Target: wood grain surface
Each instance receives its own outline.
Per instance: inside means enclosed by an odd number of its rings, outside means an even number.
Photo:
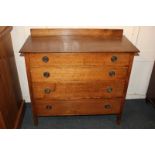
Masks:
[[[45,82],[39,83],[34,83],[32,84],[33,88],[34,96],[35,99],[74,99],[98,98],[102,98],[123,97],[123,96],[125,81],[111,81],[113,82],[107,81],[91,81],[90,83],[86,82],[77,82],[71,83],[73,82],[63,83],[43,83]]]
[[[121,29],[80,29],[74,28],[70,29],[59,28],[55,29],[31,29],[31,36],[34,37],[39,37],[56,36],[83,36],[94,37],[107,38],[105,39],[109,38],[113,38],[118,39],[122,38],[123,32],[123,30]]]
[[[0,28],[0,105],[1,119],[3,119],[3,125],[5,122],[5,128],[15,128],[15,124],[19,127],[17,123],[16,122],[22,123],[18,120],[19,111],[21,113],[22,113],[20,109],[23,102],[20,86],[19,81],[14,54],[11,37],[11,35],[10,33],[12,29],[12,27],[7,26],[3,26],[1,27]]]
[[[66,115],[89,115],[108,114],[116,114],[120,112],[121,103],[121,99],[84,99],[82,100],[51,100],[47,101],[45,100],[39,101],[35,101],[35,106],[37,113],[38,116],[47,116]]]
[[[85,52],[127,52],[138,53],[139,51],[126,37],[122,35],[123,30],[111,30],[113,29],[106,30],[102,29],[96,30],[98,29],[83,29],[85,30],[79,29],[32,29],[31,32],[31,37],[30,35],[20,51],[21,53],[25,53],[30,52],[30,53],[55,52]]]
[[[32,82],[54,82],[76,81],[91,81],[96,80],[94,81],[100,80],[98,81],[105,80],[114,80],[125,79],[127,76],[128,68],[126,67],[105,67],[84,67],[86,66],[80,67],[62,67],[58,66],[56,67],[49,67],[31,68],[31,70],[30,70],[32,78]],[[108,75],[112,72],[114,72],[115,75],[112,76]],[[45,77],[44,74],[47,73],[49,74],[49,77]]]
[[[84,54],[78,53],[60,53],[62,54],[57,53],[53,53],[35,54],[30,54],[30,66],[33,67],[38,67],[61,66],[101,66],[105,65],[110,66],[129,66],[130,58],[131,54],[129,53],[118,53],[114,52],[116,53],[82,53]],[[117,59],[113,61],[113,57]],[[44,59],[46,58],[47,60],[45,61]]]

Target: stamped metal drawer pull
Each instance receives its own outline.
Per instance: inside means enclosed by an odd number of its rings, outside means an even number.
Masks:
[[[116,73],[114,72],[116,71],[110,71],[109,74],[110,77],[114,77]]]
[[[113,91],[112,87],[108,87],[107,90],[108,93],[111,93]]]
[[[109,104],[107,104],[103,106],[105,107],[103,108],[107,109],[111,109],[113,107]]]
[[[52,109],[52,105],[48,105],[47,104],[46,109],[51,110]]]
[[[42,57],[42,61],[45,63],[46,63],[50,60],[49,59],[47,56],[43,56],[45,57]]]
[[[45,72],[44,71],[43,76],[46,78],[50,77],[50,73],[49,72]]]
[[[116,62],[118,60],[117,56],[112,56],[111,59],[112,62]]]
[[[52,90],[49,88],[45,88],[44,90],[45,94],[50,94]]]

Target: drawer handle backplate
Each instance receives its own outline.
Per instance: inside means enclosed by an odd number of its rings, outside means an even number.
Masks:
[[[49,88],[45,88],[44,90],[45,94],[50,94],[52,90]]]
[[[50,77],[50,73],[49,72],[45,72],[44,71],[43,76],[46,78]]]
[[[107,109],[111,109],[113,107],[109,104],[107,104],[103,106],[105,107],[103,108]]]
[[[117,56],[112,56],[111,59],[112,62],[116,62],[118,60]]]
[[[107,90],[108,93],[110,93],[114,90],[113,89],[112,87],[108,87]]]
[[[52,109],[52,105],[48,105],[47,104],[46,109],[51,110]]]
[[[49,59],[47,56],[43,56],[45,57],[42,57],[42,61],[45,63],[46,63],[50,60]]]
[[[114,77],[116,75],[115,71],[110,71],[109,74],[110,77]]]

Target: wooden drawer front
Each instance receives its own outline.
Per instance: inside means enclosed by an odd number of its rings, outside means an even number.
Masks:
[[[38,116],[45,116],[64,115],[87,115],[92,114],[90,115],[97,114],[116,114],[120,112],[121,102],[122,104],[122,99],[108,99],[104,100],[100,99],[84,99],[82,100],[71,100],[65,101],[61,100],[41,101],[36,101],[35,106],[36,111]]]
[[[55,84],[47,83],[33,83],[33,88],[34,98],[37,99],[74,99],[93,98],[106,98],[119,97],[123,97],[124,93],[124,89],[125,83],[124,81],[105,82],[103,81],[101,82],[83,83],[59,83]]]
[[[104,65],[110,65],[125,66],[129,65],[130,58],[130,54],[126,53],[81,53],[46,53],[44,54],[30,54],[30,65],[31,67],[50,66],[60,65],[61,66],[65,66],[72,65],[70,66],[79,65],[88,65],[93,66],[93,65],[97,66]]]
[[[73,81],[83,81],[102,80],[111,80],[122,79],[126,78],[128,69],[125,67],[114,68],[110,67],[97,67],[99,68],[91,67],[63,67],[65,68],[59,67],[51,67],[49,68],[45,67],[41,67],[39,68],[33,68],[31,69],[32,81],[35,82],[54,82]]]

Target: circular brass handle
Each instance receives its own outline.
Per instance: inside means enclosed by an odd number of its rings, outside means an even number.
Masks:
[[[46,109],[51,110],[52,109],[52,105],[48,105],[47,104]]]
[[[109,104],[107,104],[103,106],[105,107],[103,108],[107,109],[111,109],[113,107]]]
[[[116,62],[118,58],[116,57],[118,56],[112,56],[111,59],[112,62]]]
[[[46,78],[50,77],[50,73],[49,72],[45,72],[44,71],[43,76]]]
[[[51,93],[51,89],[49,88],[45,88],[44,90],[45,94],[50,94]]]
[[[47,56],[43,56],[45,57],[42,57],[42,61],[45,63],[46,63],[50,60],[49,59]]]
[[[107,90],[108,93],[110,93],[114,90],[113,89],[112,87],[108,87]]]
[[[114,77],[116,73],[114,72],[116,71],[110,71],[109,74],[110,77]]]

